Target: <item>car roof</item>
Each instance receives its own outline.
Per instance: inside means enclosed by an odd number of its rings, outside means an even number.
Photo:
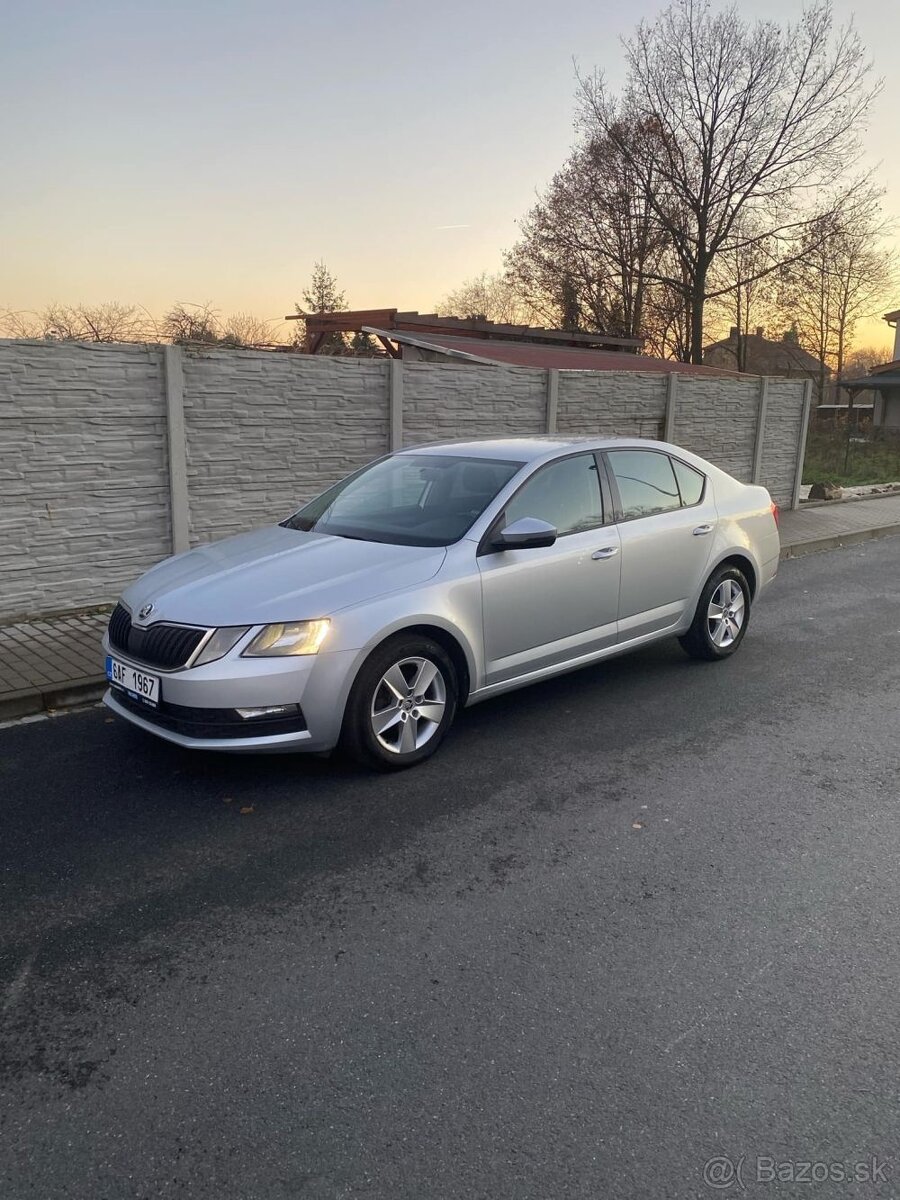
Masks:
[[[635,446],[676,451],[680,449],[665,443],[637,437],[599,437],[587,435],[567,436],[550,434],[518,437],[477,439],[429,443],[407,448],[398,453],[407,454],[435,453],[506,460],[528,463],[539,459],[550,458],[580,449],[598,449]]]

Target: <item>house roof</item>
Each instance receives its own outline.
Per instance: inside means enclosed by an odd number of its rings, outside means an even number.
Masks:
[[[467,336],[453,336],[441,333],[415,334],[395,329],[387,330],[368,325],[362,331],[400,343],[453,358],[483,363],[492,363],[530,367],[623,372],[643,371],[726,377],[736,377],[740,372],[615,351],[525,342],[511,342]]]
[[[900,388],[900,368],[892,372],[886,372],[853,379],[840,381],[840,386],[849,390],[876,390],[892,388]],[[900,364],[896,364],[899,368]]]
[[[777,374],[779,369],[792,369],[806,372],[821,371],[822,361],[792,340],[769,339],[757,332],[740,336],[748,367],[752,363],[755,372],[761,365],[767,369],[762,373]],[[735,331],[726,338],[711,344],[705,348],[704,354],[719,350],[731,353],[737,363],[739,335]]]

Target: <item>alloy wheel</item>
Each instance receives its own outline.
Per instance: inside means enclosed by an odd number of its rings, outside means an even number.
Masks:
[[[713,593],[707,610],[707,622],[710,639],[716,647],[723,649],[733,644],[739,636],[744,623],[746,607],[744,591],[736,580],[730,578],[722,581]]]
[[[445,680],[439,667],[427,657],[407,657],[392,665],[384,674],[374,692],[371,707],[372,730],[379,744],[392,754],[408,754],[420,749],[428,743],[437,731],[445,712],[447,696]]]

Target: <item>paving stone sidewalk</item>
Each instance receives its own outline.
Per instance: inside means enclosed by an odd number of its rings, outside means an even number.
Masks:
[[[0,626],[0,720],[6,720],[97,698],[103,691],[103,665],[100,641],[108,619],[106,612],[41,619],[29,622]]]
[[[105,612],[34,620],[30,622],[0,626],[0,722],[96,699],[105,688],[100,640],[108,618]],[[893,496],[812,506],[781,513],[782,557],[789,557],[900,532],[900,495]]]
[[[781,526],[782,556],[787,557],[900,532],[900,494],[869,499],[831,502],[820,505],[803,506],[796,510],[781,512]]]

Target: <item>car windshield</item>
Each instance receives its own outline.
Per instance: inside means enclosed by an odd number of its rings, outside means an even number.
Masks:
[[[418,546],[446,546],[460,539],[503,487],[522,468],[523,462],[462,456],[418,453],[397,455],[374,463],[332,487],[282,523],[287,527],[356,539]]]

